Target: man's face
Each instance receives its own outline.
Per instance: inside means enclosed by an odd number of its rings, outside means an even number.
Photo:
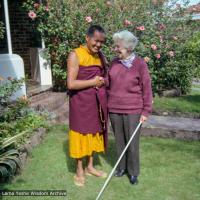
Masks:
[[[99,52],[99,51],[104,43],[105,41],[105,34],[98,31],[95,31],[93,35],[94,36],[86,36],[87,45],[89,49],[92,53],[96,53]]]

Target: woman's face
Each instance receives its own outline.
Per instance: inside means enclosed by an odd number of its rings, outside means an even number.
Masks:
[[[131,53],[128,49],[125,48],[122,41],[118,40],[119,41],[115,41],[114,46],[114,51],[118,57],[118,58],[123,59],[127,58]]]

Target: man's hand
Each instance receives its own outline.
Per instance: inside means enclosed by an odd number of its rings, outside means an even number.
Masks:
[[[140,118],[140,122],[142,122],[142,123],[146,121],[147,119],[147,117],[143,115],[142,114]]]
[[[97,76],[93,79],[94,81],[94,87],[97,88],[98,88],[105,84],[104,79],[103,77]]]

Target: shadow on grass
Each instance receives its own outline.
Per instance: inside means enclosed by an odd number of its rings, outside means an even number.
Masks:
[[[192,103],[200,103],[200,95],[198,94],[194,94],[192,95],[188,95],[180,97],[182,100]]]
[[[107,164],[113,167],[116,161],[116,150],[115,152],[116,147],[115,144],[114,139],[110,138],[109,141],[108,147],[105,153],[95,153],[94,156],[94,166],[99,165],[103,167],[101,163],[100,158],[101,157],[105,160]],[[75,173],[76,166],[76,162],[75,159],[74,159],[69,156],[69,150],[68,139],[63,142],[63,150],[66,156],[66,164],[69,171],[69,172],[74,173]],[[86,159],[83,159],[83,163],[85,167],[86,165]]]
[[[112,167],[114,167],[115,164],[117,160],[116,147],[115,141],[113,137],[112,139],[110,136],[108,143],[108,147],[105,153],[106,154],[103,154],[101,155],[107,163],[109,165]]]
[[[9,179],[5,181],[0,182],[0,190],[3,192],[8,192],[9,190],[7,187],[7,185],[12,183],[12,178]],[[3,196],[0,195],[0,200],[3,200],[3,197],[5,196],[1,195]]]
[[[0,183],[0,190],[5,191],[6,191],[6,189],[3,183]],[[4,197],[0,195],[0,200],[4,199],[2,198]]]
[[[198,158],[199,160],[200,156],[200,150],[199,146],[200,144],[199,142],[189,141],[182,141],[174,139],[165,138],[150,137],[144,137],[143,135],[142,140],[142,145],[143,151],[152,151],[167,152],[172,153],[183,152],[189,154]],[[152,140],[151,138],[152,138],[154,139]]]

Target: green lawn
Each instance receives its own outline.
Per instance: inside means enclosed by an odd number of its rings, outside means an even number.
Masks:
[[[193,87],[196,88],[200,88],[200,84],[193,84]]]
[[[139,184],[135,186],[129,184],[127,177],[119,178],[113,177],[104,194],[102,200],[134,200],[132,199],[141,200],[200,200],[200,142],[186,142],[170,139],[166,139],[147,137],[142,137],[141,140],[140,152],[141,156],[141,174],[139,178]],[[54,126],[44,140],[43,143],[33,150],[32,155],[21,175],[17,177],[13,183],[4,185],[4,189],[18,190],[33,189],[31,190],[42,189],[48,189],[67,190],[68,194],[68,197],[2,197],[6,200],[40,199],[44,200],[48,199],[89,200],[95,200],[96,196],[101,188],[105,179],[91,177],[87,177],[86,181],[86,186],[83,188],[76,187],[73,183],[74,167],[75,166],[73,160],[68,157],[68,147],[66,138],[67,126]],[[115,153],[115,144],[113,138],[110,137],[108,150],[106,155],[96,157],[97,168],[103,169],[109,173],[114,165],[116,160]]]
[[[157,96],[154,99],[154,105],[153,105],[155,110],[166,111],[172,111],[184,113],[200,113],[200,89],[199,91],[195,90],[192,90],[190,94],[184,96],[178,97],[161,97],[161,98]]]

